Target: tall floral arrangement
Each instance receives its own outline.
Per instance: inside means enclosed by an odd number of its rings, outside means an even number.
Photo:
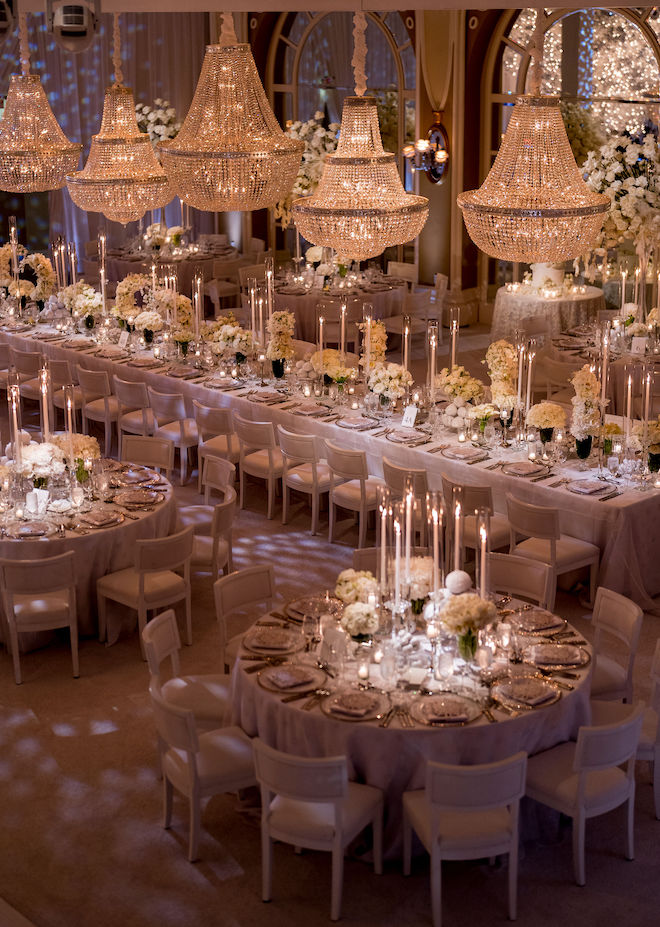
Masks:
[[[510,411],[514,407],[516,400],[517,354],[515,347],[505,340],[498,340],[490,344],[486,352],[485,361],[491,381],[491,399],[501,409],[506,409]]]
[[[309,363],[312,369],[318,376],[322,371],[325,376],[337,383],[344,383],[350,376],[354,372],[354,368],[350,368],[346,367],[342,360],[342,354],[336,349],[324,349],[322,353],[317,351],[312,354],[309,359]]]
[[[484,393],[484,385],[482,381],[472,376],[464,366],[458,365],[450,369],[444,367],[436,377],[436,385],[450,397],[463,399],[467,402],[480,400]]]
[[[384,323],[378,320],[372,320],[370,328],[370,369],[378,364],[384,364],[387,346],[387,334]],[[357,326],[362,334],[362,353],[360,354],[359,365],[364,367],[366,363],[365,353],[364,355],[365,341],[364,337],[367,327],[367,322],[360,322]]]
[[[144,296],[152,284],[148,274],[130,274],[117,284],[115,302],[112,312],[117,318],[124,322],[134,319],[139,311],[136,300],[137,295]]]
[[[311,195],[315,190],[321,177],[326,156],[336,151],[339,125],[332,122],[327,129],[323,126],[324,113],[317,111],[311,119],[306,121],[287,122],[285,134],[293,138],[304,142],[305,146],[299,171],[290,194],[285,199],[278,202],[275,207],[275,217],[281,219],[284,225],[292,224],[291,205],[296,197]]]
[[[8,288],[13,278],[12,267],[12,246],[8,243],[0,247],[0,286]],[[17,254],[19,261],[27,254],[26,250],[20,243],[17,247]]]
[[[49,298],[55,291],[56,285],[56,277],[50,259],[36,251],[24,257],[19,266],[19,275],[33,284],[33,290],[28,296],[38,302],[42,302]]]
[[[293,335],[295,327],[295,316],[290,311],[282,310],[273,312],[267,323],[267,327],[270,338],[267,346],[266,355],[269,360],[290,360],[294,357]]]
[[[252,333],[244,329],[237,323],[227,322],[206,336],[212,351],[216,355],[228,359],[233,356],[240,355],[244,358],[248,355],[252,348]]]
[[[177,121],[175,108],[171,106],[170,101],[156,98],[153,107],[146,104],[136,104],[135,109],[138,127],[143,132],[147,133],[154,149],[158,143],[167,139],[174,138],[181,128],[181,123]]]
[[[582,368],[575,373],[570,381],[574,389],[575,394],[571,400],[573,407],[570,429],[570,433],[578,440],[583,440],[598,433],[600,421],[600,413],[599,382],[589,365],[585,364]]]
[[[597,150],[604,144],[605,140],[601,125],[592,112],[591,108],[580,104],[561,100],[560,109],[568,138],[574,157],[578,166],[582,165],[590,153]]]
[[[72,284],[64,288],[57,293],[57,301],[63,305],[72,315],[80,318],[91,319],[91,324],[101,314],[103,307],[101,294],[88,284],[79,280],[76,284]]]
[[[181,294],[177,294],[176,301],[176,319],[171,329],[171,337],[175,342],[186,344],[194,339],[194,333],[192,323],[193,314],[191,299]]]

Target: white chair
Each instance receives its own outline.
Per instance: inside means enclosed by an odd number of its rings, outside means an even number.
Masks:
[[[575,882],[579,885],[585,885],[585,824],[587,819],[603,814],[623,804],[627,804],[626,825],[626,859],[634,859],[634,807],[635,789],[634,764],[642,725],[644,706],[640,703],[626,718],[613,724],[579,728],[577,742],[566,742],[529,758],[528,764],[526,795],[573,819],[573,855]]]
[[[107,600],[112,600],[137,611],[141,647],[143,630],[147,622],[147,613],[181,601],[185,603],[187,643],[192,644],[191,590],[190,583],[190,561],[193,543],[193,530],[189,527],[177,533],[163,538],[135,541],[135,565],[106,575],[97,580],[97,600],[99,620],[99,640],[105,641],[107,620],[106,616]]]
[[[233,569],[232,558],[232,526],[236,510],[236,492],[228,487],[224,500],[213,507],[210,528],[210,534],[194,533],[193,546],[191,561],[191,571],[196,572],[210,572],[215,582],[221,569],[225,569],[227,573],[231,573]]]
[[[39,351],[24,351],[10,346],[10,365],[14,367],[20,386],[20,394],[22,398],[38,401],[40,396],[39,372],[43,362],[43,354]]]
[[[197,729],[212,730],[225,725],[231,709],[230,678],[227,674],[180,675],[180,657],[181,643],[174,609],[168,609],[153,618],[144,628],[142,637],[151,683],[168,703],[193,712]],[[163,666],[169,660],[171,673],[164,679]]]
[[[112,392],[109,376],[105,370],[90,370],[78,365],[78,378],[82,396],[82,405],[81,410],[83,433],[89,434],[89,421],[104,423],[104,452],[106,456],[110,455],[112,447],[112,425],[117,422],[119,414],[119,404],[117,398]]]
[[[412,830],[416,832],[431,858],[430,872],[433,926],[441,927],[441,865],[443,859],[458,860],[487,858],[508,853],[508,896],[509,918],[515,921],[517,913],[518,826],[520,799],[525,793],[526,754],[522,752],[500,761],[482,765],[458,766],[432,762],[427,763],[425,790],[403,792],[403,875],[410,875]]]
[[[329,542],[333,541],[337,506],[358,514],[359,523],[359,536],[358,547],[365,547],[368,512],[376,510],[378,502],[377,489],[384,483],[381,479],[369,475],[366,452],[341,448],[330,441],[326,441],[326,454],[331,476],[329,496]]]
[[[245,476],[250,475],[267,481],[268,494],[268,519],[272,519],[274,511],[274,500],[277,481],[281,479],[284,466],[282,453],[277,444],[274,426],[271,422],[252,422],[234,414],[235,431],[239,441],[240,449],[239,463],[240,473],[239,482],[240,492],[239,509],[244,507]]]
[[[234,464],[238,462],[240,455],[240,449],[238,440],[235,434],[231,410],[226,408],[208,407],[193,399],[193,414],[197,425],[198,437],[198,491],[202,492],[202,475],[204,460],[210,456],[224,458]]]
[[[171,823],[173,788],[188,800],[190,806],[188,859],[192,862],[198,858],[199,835],[201,818],[201,800],[207,796],[240,790],[256,784],[251,741],[239,727],[225,727],[198,735],[193,712],[172,704],[161,695],[157,686],[152,684],[150,688],[151,702],[158,734],[164,745],[162,760],[164,807],[163,825],[167,830]]]
[[[312,505],[311,535],[316,535],[318,531],[320,496],[328,492],[330,485],[330,471],[327,465],[319,460],[315,436],[301,435],[290,432],[279,425],[278,429],[280,446],[283,462],[283,471],[282,476],[283,498],[282,525],[288,522],[289,496],[291,489],[310,496]]]
[[[121,462],[128,462],[158,470],[158,472],[165,471],[167,477],[170,478],[174,467],[174,443],[168,439],[151,436],[126,435],[122,442]]]
[[[23,560],[0,560],[0,584],[6,623],[9,633],[9,643],[12,655],[15,680],[16,684],[21,684],[22,679],[20,664],[19,637],[21,633],[34,632],[69,627],[74,678],[79,677],[78,638],[74,551],[69,551],[51,558]]]
[[[119,456],[122,457],[122,443],[124,433],[142,436],[153,436],[156,425],[153,412],[150,406],[150,401],[146,383],[139,381],[126,381],[114,375],[114,389],[119,405],[119,413],[117,425],[119,446]]]
[[[336,921],[340,918],[343,884],[343,860],[346,846],[368,826],[372,826],[374,868],[375,874],[382,874],[382,838],[383,794],[379,788],[348,781],[347,761],[345,756],[316,758],[294,756],[275,750],[256,737],[253,742],[256,777],[261,788],[262,804],[261,830],[262,834],[262,900],[271,900],[272,883],[273,841],[277,840],[301,847],[332,852],[331,920]]]
[[[81,409],[83,400],[81,387],[76,383],[77,371],[75,377],[69,360],[49,358],[50,384],[51,395],[52,421],[55,426],[54,409],[64,410],[65,406],[64,386],[73,385],[74,418]]]
[[[198,236],[198,243],[206,245],[228,246],[228,236],[224,233],[203,233]]]
[[[216,457],[205,457],[203,468],[204,503],[177,507],[177,520],[180,527],[192,525],[196,534],[210,534],[214,509],[210,502],[210,495],[212,490],[218,490],[222,497],[222,501],[226,501],[230,496],[235,499],[234,484],[236,471],[234,465],[222,458]]]
[[[265,282],[265,263],[257,263],[255,264],[244,265],[238,268],[238,273],[241,290],[246,293],[247,291],[248,280],[251,278],[255,278],[259,284]]]
[[[197,426],[194,418],[188,417],[185,400],[183,394],[163,394],[148,386],[149,399],[156,423],[155,436],[172,441],[180,456],[180,482],[182,486],[185,481],[189,449],[198,445],[199,438]]]
[[[262,612],[271,610],[274,593],[274,571],[272,565],[259,565],[231,573],[216,580],[213,587],[216,614],[220,635],[219,658],[221,666],[228,668],[234,664],[245,631],[250,627],[255,618],[253,612],[257,605],[262,606]],[[238,625],[242,629],[229,640],[227,619],[234,611],[252,609],[248,615],[243,615],[240,621],[233,621],[234,626]]]
[[[417,503],[414,515],[415,526],[415,533],[419,535],[420,543],[424,544],[426,540],[427,526],[426,494],[428,490],[428,478],[426,469],[402,467],[383,456],[382,460],[384,481],[395,499],[402,501],[408,479],[412,479],[415,498]]]
[[[258,263],[263,263],[266,255],[266,244],[265,240],[251,236],[247,243],[246,255]]]
[[[216,319],[221,313],[224,300],[229,299],[236,303],[240,295],[240,286],[238,280],[238,269],[245,264],[245,258],[238,258],[234,260],[213,260],[213,278],[204,285],[204,294],[210,298],[214,308],[214,315]]]
[[[388,276],[398,277],[406,281],[410,285],[419,283],[419,269],[418,265],[405,262],[392,261],[388,261],[387,268],[387,272]]]
[[[548,603],[553,595],[553,575],[550,566],[541,562],[510,554],[490,553],[488,559],[490,591],[501,594],[507,593],[535,603],[543,608],[547,608]]]
[[[643,615],[642,609],[635,603],[629,599],[604,587],[599,587],[597,591],[592,618],[592,625],[594,629],[594,665],[591,683],[591,695],[593,699],[614,700],[622,700],[627,703],[633,703],[633,673],[635,658],[642,627]],[[616,654],[623,662],[608,654]]]
[[[405,294],[401,314],[388,317],[382,320],[385,330],[390,334],[403,338],[403,324],[405,316],[410,319],[410,335],[411,339],[418,335],[426,335],[429,320],[436,318],[440,321],[441,311],[441,303],[438,302],[436,289],[428,287],[414,287],[413,291]],[[442,325],[438,326],[438,343],[442,344],[443,340]]]
[[[463,523],[463,548],[478,549],[479,541],[477,530],[477,517],[474,513],[480,508],[486,508],[489,513],[489,550],[503,549],[509,547],[511,530],[509,522],[506,516],[495,512],[491,486],[479,486],[457,483],[443,475],[442,480],[444,498],[447,506],[451,509],[454,487],[460,487],[462,491],[462,503],[464,516]]]
[[[589,601],[593,602],[596,589],[600,552],[597,546],[589,542],[561,533],[559,525],[559,510],[538,506],[515,499],[511,494],[507,492],[507,512],[511,530],[510,543],[510,553],[536,560],[549,564],[554,575],[553,593],[547,607],[553,610],[556,591],[556,576],[588,566],[590,571],[590,590]],[[526,539],[518,543],[517,538],[519,534],[524,535]]]

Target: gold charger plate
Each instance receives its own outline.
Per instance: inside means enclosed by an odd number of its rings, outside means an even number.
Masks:
[[[326,674],[324,670],[310,664],[286,662],[282,664],[269,666],[260,671],[257,675],[257,683],[267,691],[283,694],[303,693],[312,692],[323,685],[326,680]],[[285,681],[287,674],[291,680],[291,684],[281,684]],[[297,682],[293,681],[298,674],[303,681]],[[280,680],[279,684],[274,680]]]
[[[267,657],[273,657],[288,656],[301,650],[305,644],[305,639],[299,630],[295,629],[278,627],[255,627],[251,629],[244,635],[242,647],[252,653]]]
[[[476,720],[482,713],[482,708],[474,701],[464,696],[453,693],[440,693],[427,696],[421,696],[413,700],[410,707],[409,714],[417,723],[431,727],[441,726],[452,727],[463,726]]]
[[[552,682],[534,674],[522,674],[507,678],[493,684],[491,688],[491,697],[506,708],[524,711],[536,710],[547,707],[557,702],[561,697],[561,692]]]
[[[154,505],[162,502],[165,499],[163,493],[152,490],[142,489],[126,489],[116,493],[113,500],[120,505],[137,507]]]
[[[351,689],[344,689],[331,694],[323,699],[320,704],[321,710],[330,718],[351,723],[370,721],[380,718],[390,707],[389,697],[385,694],[372,689],[365,690]]]
[[[523,651],[524,660],[544,670],[556,670],[582,668],[589,665],[591,657],[588,651],[575,644],[556,642],[546,642],[532,645]],[[560,659],[562,655],[564,659]]]

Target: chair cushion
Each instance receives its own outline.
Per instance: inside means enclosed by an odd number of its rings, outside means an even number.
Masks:
[[[627,673],[625,669],[613,659],[598,653],[595,657],[591,685],[591,695],[595,698],[603,697],[610,694],[614,697],[623,697],[626,685]]]
[[[22,398],[34,400],[38,400],[41,394],[39,378],[30,378],[32,379],[25,380],[21,382],[21,390],[20,390]]]
[[[161,691],[167,701],[179,707],[194,711],[196,721],[206,723],[217,722],[217,727],[223,726],[231,712],[230,684],[230,676],[225,674],[209,674],[178,677],[173,677],[162,686]]]
[[[245,473],[255,476],[267,478],[270,472],[268,451],[265,449],[261,449],[248,454],[244,457],[242,466]],[[277,447],[272,450],[273,460],[273,468],[272,472],[275,477],[281,477],[283,469],[283,462],[281,450]]]
[[[332,491],[332,499],[335,504],[351,510],[358,510],[361,506],[361,485],[359,480],[353,480],[335,486]],[[381,479],[374,477],[369,477],[365,482],[365,489],[366,503],[368,508],[377,506],[377,488],[384,484]]]
[[[181,434],[180,421],[169,422],[157,427],[154,433],[156,437],[167,439],[172,441],[177,447],[181,446],[188,447],[197,445],[198,441],[198,436],[197,425],[194,419],[188,418],[183,420],[183,440]]]
[[[193,548],[191,562],[192,569],[203,567],[212,567],[212,561],[213,539],[211,536],[195,534],[193,541]],[[227,563],[229,551],[228,542],[223,538],[218,538],[217,561],[217,565],[220,569]]]
[[[167,570],[144,574],[144,597],[147,608],[151,607],[150,603],[157,605],[163,604],[165,600],[171,602],[184,598],[186,594],[186,585],[184,579],[175,572]],[[97,589],[102,595],[137,609],[139,598],[139,574],[134,568],[130,567],[102,577],[97,581]]]
[[[303,463],[287,471],[286,484],[295,490],[310,493],[313,489],[313,472],[311,463]],[[316,468],[317,472],[318,488],[319,492],[325,492],[329,490],[330,482],[330,469],[326,464],[318,463]]]
[[[199,736],[199,752],[197,756],[197,766],[201,792],[220,791],[233,791],[256,783],[251,741],[239,727],[226,727],[204,733]],[[184,751],[170,748],[165,754],[163,760],[163,772],[183,794],[189,794],[189,783],[187,757]]]
[[[121,430],[132,434],[143,435],[152,435],[154,430],[155,424],[152,411],[150,409],[146,410],[146,432],[142,408],[134,411],[127,412],[121,415],[118,422]]]
[[[446,811],[439,814],[439,844],[441,854],[443,850],[454,852],[470,851],[470,858],[477,858],[491,847],[504,845],[511,839],[512,833],[511,816],[506,807],[486,810],[480,809],[461,811]],[[427,850],[431,852],[431,808],[424,790],[404,793],[403,802],[414,828]]]
[[[53,404],[58,408],[63,409],[65,405],[65,400],[63,387],[53,392]],[[80,409],[82,407],[83,401],[82,391],[80,386],[75,385],[73,391],[74,402],[76,409]]]
[[[105,409],[105,398],[98,398],[84,405],[83,410],[85,417],[93,420],[104,421],[106,416]],[[119,403],[115,396],[107,396],[110,419],[114,421],[118,418],[119,410]]]
[[[599,547],[587,541],[562,534],[556,543],[556,573],[562,573],[574,568],[576,563],[583,563],[592,558],[597,561],[600,555]],[[550,564],[550,541],[545,539],[529,538],[517,544],[512,553]]]
[[[240,455],[240,447],[237,436],[232,434],[229,435],[219,435],[208,439],[200,443],[198,451],[201,457],[207,456],[216,456],[224,458],[233,463],[238,462]]]
[[[41,593],[37,596],[18,594],[14,595],[14,613],[17,627],[22,630],[27,630],[45,626],[53,628],[69,624],[69,601],[68,594],[64,591]]]
[[[271,802],[268,817],[271,833],[289,842],[304,846],[310,843],[331,843],[334,835],[334,807],[331,803],[306,801],[276,795]],[[346,796],[342,802],[342,812],[344,844],[348,842],[369,822],[382,799],[382,792],[375,787],[349,782]]]
[[[510,541],[510,524],[506,516],[494,513],[490,516],[489,525],[489,544],[491,550],[497,550],[504,547],[508,548]],[[476,516],[465,516],[464,523],[463,536],[464,546],[476,549],[478,546]]]
[[[579,775],[573,768],[576,746],[575,742],[566,742],[529,758],[527,769],[527,795],[540,802],[570,815],[576,806]],[[615,807],[628,799],[629,784],[625,774],[619,767],[609,769],[587,772],[585,784],[584,802],[587,813],[591,810],[595,813]]]

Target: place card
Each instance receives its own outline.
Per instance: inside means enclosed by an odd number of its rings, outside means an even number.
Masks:
[[[645,354],[646,350],[647,342],[647,338],[634,336],[632,339],[631,348],[631,353],[636,354]]]
[[[413,403],[407,406],[403,414],[401,423],[403,427],[414,427],[418,410],[417,405]]]
[[[128,344],[129,338],[129,332],[124,330],[121,333],[117,343],[119,348],[126,348]]]

